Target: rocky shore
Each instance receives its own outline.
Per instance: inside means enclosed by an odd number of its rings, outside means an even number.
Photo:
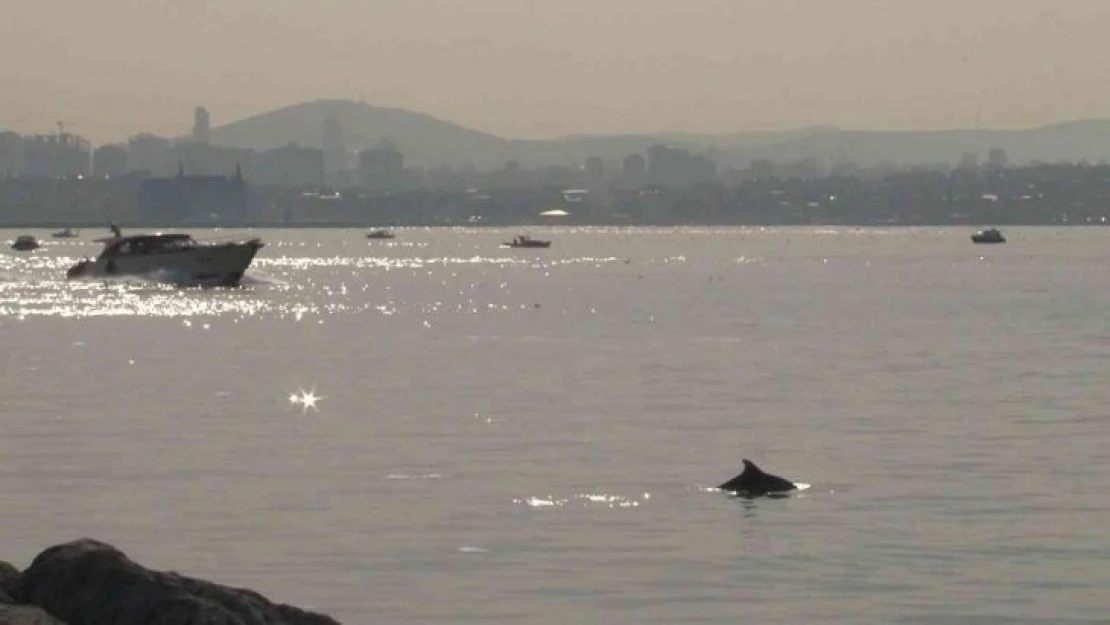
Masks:
[[[22,572],[10,564],[0,561],[0,625],[339,625],[337,621],[327,616],[272,602],[254,591],[229,587],[171,572],[152,571],[134,562],[113,546],[91,539],[81,539],[48,548],[35,557],[30,566]]]

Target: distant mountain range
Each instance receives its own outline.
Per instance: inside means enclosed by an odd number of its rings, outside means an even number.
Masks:
[[[592,155],[615,161],[631,153],[642,153],[653,144],[662,143],[710,154],[722,165],[744,167],[757,158],[785,162],[814,157],[828,164],[844,159],[868,167],[886,162],[904,166],[929,163],[956,163],[964,153],[974,153],[983,161],[992,148],[1002,148],[1016,165],[1033,161],[1098,161],[1110,157],[1110,120],[1077,121],[1024,130],[868,131],[845,130],[829,127],[813,127],[795,130],[704,135],[689,134],[627,135],[580,135],[547,140],[513,140],[459,126],[421,113],[392,108],[383,108],[348,100],[319,100],[289,106],[220,126],[211,130],[214,144],[263,150],[291,143],[320,148],[323,123],[330,117],[341,123],[347,148],[359,150],[392,141],[405,155],[407,164],[428,168],[473,166],[483,170],[500,168],[513,159],[528,167],[581,164]]]

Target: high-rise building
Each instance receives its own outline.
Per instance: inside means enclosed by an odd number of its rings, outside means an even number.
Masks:
[[[194,112],[194,122],[192,134],[193,141],[197,143],[204,144],[210,143],[211,134],[210,123],[210,115],[208,111],[205,107],[197,107]]]
[[[313,186],[323,184],[325,180],[323,152],[319,149],[299,146],[295,144],[289,144],[285,146],[257,153],[251,164],[251,181],[256,184],[263,185],[292,186]]]
[[[585,187],[591,190],[598,190],[604,188],[606,181],[606,169],[604,161],[600,156],[590,156],[586,161],[583,170]]]
[[[23,137],[15,132],[3,131],[0,135],[0,178],[9,177],[17,177],[23,175],[25,160],[25,150]]]
[[[126,149],[122,145],[110,144],[97,147],[93,153],[93,172],[95,177],[104,178],[120,177],[127,173],[128,158]]]
[[[240,148],[233,148],[193,142],[184,142],[170,147],[170,163],[175,170],[182,169],[187,173],[193,175],[218,175],[233,170],[237,167],[249,167],[251,158],[254,154],[252,150]]]
[[[684,149],[658,144],[648,148],[647,167],[648,183],[664,187],[683,188],[716,180],[717,176],[716,163],[710,159],[700,155],[695,155]]]
[[[403,168],[404,160],[403,155],[393,144],[386,144],[379,147],[359,152],[359,173],[360,181],[368,188],[380,190],[388,190],[397,189],[403,186]]]
[[[321,140],[321,145],[323,153],[323,162],[325,178],[332,183],[337,179],[340,173],[348,169],[347,155],[343,135],[343,129],[341,124],[335,117],[328,117],[323,124]]]
[[[135,205],[137,213],[147,219],[154,219],[168,223],[197,222],[206,223],[222,220],[238,221],[245,218],[248,208],[247,186],[237,166],[232,176],[212,175],[185,175],[181,173],[175,176],[145,179],[141,182],[135,193]]]
[[[89,175],[90,171],[91,151],[89,142],[82,137],[63,132],[53,135],[36,135],[24,138],[25,152],[25,175],[36,177],[64,177]]]
[[[167,139],[150,134],[144,133],[130,138],[128,142],[128,161],[129,171],[141,171],[153,176],[163,176],[168,175],[176,168],[171,159],[171,142]]]
[[[631,189],[637,189],[641,187],[646,183],[647,175],[647,166],[645,157],[640,153],[627,155],[622,161],[621,180],[624,186]]]
[[[1007,154],[1003,149],[995,147],[988,152],[987,168],[995,171],[1005,169],[1009,166],[1009,159]]]

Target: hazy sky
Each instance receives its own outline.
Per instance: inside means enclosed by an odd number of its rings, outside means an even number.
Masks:
[[[1110,32],[1110,0],[173,0],[17,0],[5,4],[0,22],[0,126],[24,132],[51,132],[57,119],[97,143],[146,130],[164,134],[188,133],[194,106],[207,105],[216,125],[285,105],[320,98],[345,98],[422,111],[463,125],[511,137],[545,137],[574,133],[675,131],[720,132],[826,124],[857,128],[1025,127],[1077,118],[1110,117],[1110,65],[1106,57]]]

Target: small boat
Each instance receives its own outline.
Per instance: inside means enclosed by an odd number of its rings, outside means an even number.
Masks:
[[[513,248],[546,248],[550,247],[551,242],[543,240],[533,239],[526,235],[520,235],[515,237],[509,242],[504,243],[503,245]]]
[[[1000,232],[1000,231],[994,228],[989,228],[978,232],[971,236],[972,243],[983,244],[1004,243],[1007,241]]]
[[[67,271],[67,279],[77,279],[128,276],[138,276],[181,286],[237,286],[256,254],[265,244],[258,238],[243,241],[215,242],[199,242],[190,235],[178,233],[123,236],[113,225],[113,236],[96,240],[106,245],[97,258],[82,260]]]
[[[40,243],[33,235],[21,235],[16,237],[11,244],[11,249],[19,251],[31,251],[40,247]]]
[[[79,237],[79,233],[67,227],[63,230],[57,231],[50,235],[54,238],[75,238]]]
[[[366,234],[366,239],[392,239],[395,237],[394,233],[388,231],[384,229],[379,229],[370,232]]]

